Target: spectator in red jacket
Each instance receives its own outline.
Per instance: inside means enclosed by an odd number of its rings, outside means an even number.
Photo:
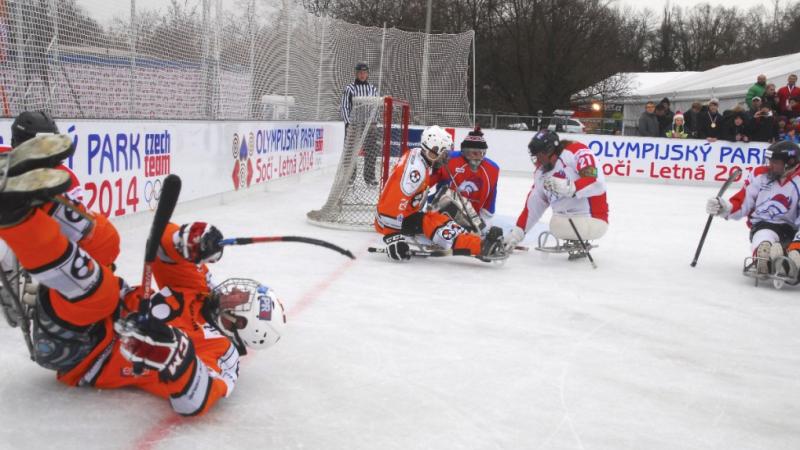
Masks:
[[[777,92],[779,110],[784,115],[789,116],[789,112],[800,113],[800,105],[796,104],[794,106],[795,109],[791,109],[790,99],[794,97],[800,97],[800,87],[796,86],[797,78],[798,78],[796,74],[792,74],[788,76],[787,85],[780,88]]]

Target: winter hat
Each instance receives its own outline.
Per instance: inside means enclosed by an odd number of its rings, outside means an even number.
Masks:
[[[709,105],[712,104],[717,104],[715,105],[719,106],[719,100],[716,98],[711,98],[708,103]]]
[[[757,96],[755,96],[750,100],[753,101],[760,101],[758,102],[762,101],[761,97]]]
[[[481,130],[480,126],[476,126],[474,130],[469,132],[465,139],[461,142],[461,149],[479,149],[484,150],[488,149],[487,143]]]
[[[682,112],[681,111],[677,111],[674,116],[673,119],[673,124],[677,119],[681,119],[684,120],[684,116]]]

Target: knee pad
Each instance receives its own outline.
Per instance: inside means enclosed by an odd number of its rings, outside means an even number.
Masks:
[[[449,249],[452,248],[457,236],[464,233],[464,229],[455,222],[451,220],[449,220],[435,230],[433,234],[430,238],[434,244],[445,249]]]
[[[91,232],[94,226],[94,222],[89,218],[88,214],[80,214],[77,210],[81,206],[70,207],[61,202],[57,201],[53,203],[53,208],[49,211],[49,215],[54,218],[62,232],[71,242],[79,242]]]
[[[32,338],[36,363],[44,368],[61,372],[69,371],[81,362],[95,347],[102,337],[102,324],[95,324],[85,327],[78,327],[62,322],[53,311],[49,301],[50,290],[41,286],[38,295],[36,313],[32,325]]]

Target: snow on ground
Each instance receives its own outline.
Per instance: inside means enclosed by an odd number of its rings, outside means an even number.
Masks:
[[[546,259],[536,251],[515,255],[502,267],[456,257],[397,264],[364,250],[380,241],[375,233],[337,231],[315,227],[305,222],[305,213],[322,205],[328,193],[330,178],[317,177],[300,184],[291,181],[223,205],[179,207],[174,221],[204,220],[218,225],[226,236],[295,234],[323,238],[353,250],[359,258],[354,262],[323,248],[284,242],[226,249],[224,257],[213,269],[218,278],[241,276],[262,280],[277,290],[289,312],[289,329],[276,347],[244,358],[237,390],[203,418],[177,419],[165,401],[134,390],[106,391],[67,388],[55,382],[54,375],[29,361],[19,331],[0,326],[0,448],[117,449],[211,449],[266,448],[360,449],[800,449],[800,302],[797,290],[755,286],[740,274],[742,261],[750,250],[744,223],[715,220],[697,268],[688,267],[705,220],[704,202],[717,188],[610,183],[611,229],[593,253],[599,268],[555,254]],[[149,217],[120,221],[124,248],[118,272],[136,284]],[[511,223],[525,202],[529,178],[501,178],[498,214]]]

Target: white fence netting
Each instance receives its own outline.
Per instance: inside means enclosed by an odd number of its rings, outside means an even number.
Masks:
[[[57,117],[90,118],[338,120],[341,91],[354,77],[353,66],[361,60],[371,65],[370,81],[380,88],[380,94],[410,100],[413,113],[412,122],[422,124],[469,125],[471,112],[467,91],[473,32],[451,35],[437,35],[361,26],[310,14],[295,2],[274,0],[172,0],[160,2],[141,0],[0,0],[0,113],[8,117],[27,109],[47,110]]]

